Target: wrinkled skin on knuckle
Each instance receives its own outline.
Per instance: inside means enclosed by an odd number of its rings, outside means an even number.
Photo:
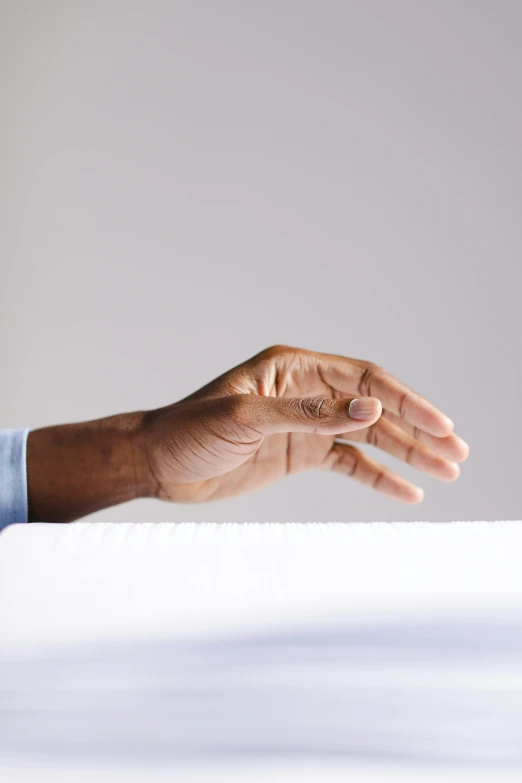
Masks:
[[[358,392],[363,396],[371,396],[371,390],[372,380],[376,378],[382,368],[378,365],[371,362],[365,362],[365,366],[359,384]]]
[[[293,365],[293,360],[297,354],[296,349],[282,345],[274,345],[262,351],[240,366],[234,378],[235,389],[239,392],[253,394],[257,394],[261,396],[281,396],[281,392],[286,386],[285,381]]]
[[[331,417],[333,412],[332,407],[332,402],[328,398],[322,397],[315,397],[302,400],[299,401],[299,406],[304,415],[312,421],[320,421]]]
[[[317,385],[318,359],[316,354],[306,349],[280,344],[275,344],[251,358],[240,367],[234,378],[234,385],[236,393],[247,393],[268,396],[284,397],[291,396],[305,396],[307,392],[311,394],[319,392],[313,388]],[[332,397],[334,392],[322,378],[319,371],[319,381],[324,386],[328,387]]]

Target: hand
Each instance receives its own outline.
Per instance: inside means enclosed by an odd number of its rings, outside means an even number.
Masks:
[[[423,497],[422,490],[356,448],[350,442],[366,442],[391,454],[440,480],[451,481],[459,476],[458,462],[467,458],[468,446],[453,433],[453,422],[426,400],[377,365],[363,361],[276,345],[264,351],[225,374],[187,398],[173,405],[145,414],[134,438],[134,464],[139,477],[139,486],[148,486],[148,494],[170,501],[195,502],[213,500],[252,491],[294,473],[314,469],[331,470],[353,478],[395,499],[408,503],[418,503]]]

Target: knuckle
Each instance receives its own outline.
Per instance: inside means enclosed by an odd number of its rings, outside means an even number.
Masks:
[[[367,428],[366,435],[366,440],[368,444],[378,448],[379,442],[379,438],[378,433],[375,427],[371,426],[371,427]]]
[[[267,348],[260,353],[262,357],[270,359],[293,352],[295,350],[289,346],[282,344],[276,344]]]
[[[405,414],[406,406],[407,401],[410,395],[409,391],[405,391],[401,396],[399,401],[398,410],[398,414],[400,418],[403,418]]]
[[[362,373],[358,387],[358,391],[361,396],[372,396],[371,391],[372,382],[381,370],[380,366],[371,362],[367,362],[365,367]]]
[[[299,405],[302,412],[306,417],[314,421],[321,420],[331,416],[332,412],[332,403],[328,398],[322,397],[306,398],[299,401]]]
[[[372,483],[373,489],[378,489],[379,486],[386,475],[386,470],[383,468],[378,471],[375,476]]]
[[[350,445],[343,448],[342,466],[345,472],[348,477],[354,477],[360,464],[361,451],[355,447]]]

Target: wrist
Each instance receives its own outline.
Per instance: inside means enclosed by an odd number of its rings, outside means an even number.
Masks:
[[[130,480],[135,498],[144,498],[157,497],[157,481],[154,475],[153,468],[154,447],[151,423],[154,417],[153,412],[137,412],[123,415],[123,430],[129,468]]]
[[[29,520],[34,521],[67,522],[108,507],[140,497],[150,497],[152,486],[146,451],[141,446],[144,429],[145,414],[139,412],[118,415],[95,421],[54,426],[32,431],[27,441],[27,465]]]

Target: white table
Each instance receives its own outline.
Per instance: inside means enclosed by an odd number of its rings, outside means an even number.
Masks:
[[[131,524],[17,525],[0,534],[0,774],[6,781],[91,779],[137,780],[358,780],[522,780],[522,522],[476,523],[184,524]]]

